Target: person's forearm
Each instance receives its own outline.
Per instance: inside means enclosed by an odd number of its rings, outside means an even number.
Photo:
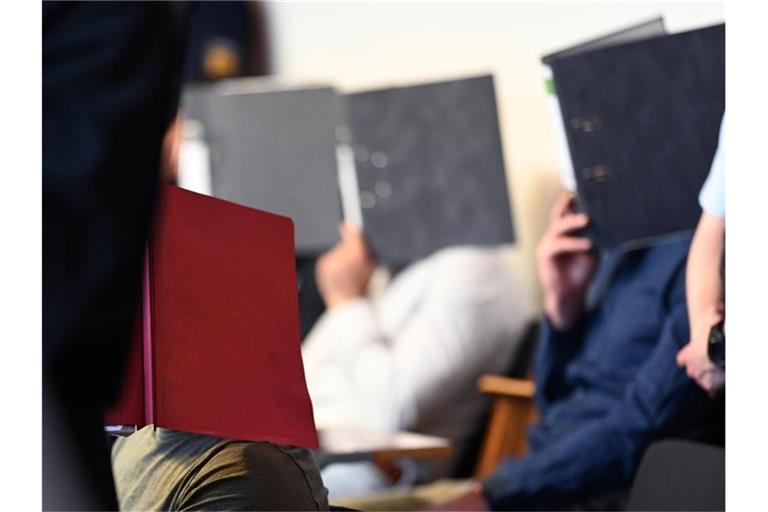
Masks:
[[[689,311],[690,324],[692,332],[697,331],[697,326],[714,324],[722,315],[721,306],[723,299],[723,284],[720,274],[720,270],[724,245],[725,227],[724,221],[704,211],[701,217],[695,233],[689,254],[687,265],[686,284],[686,295]]]

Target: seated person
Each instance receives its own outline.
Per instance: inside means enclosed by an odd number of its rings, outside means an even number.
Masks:
[[[306,449],[263,442],[238,441],[203,435],[169,430],[149,425],[130,435],[116,440],[112,448],[112,466],[120,510],[328,510],[327,492],[324,488],[312,453]],[[172,182],[176,181],[181,118],[179,115],[167,131],[163,144],[162,181]]]
[[[724,336],[721,343],[714,343],[710,349],[710,335],[713,329],[722,331],[725,311],[724,281],[725,227],[725,201],[724,120],[721,124],[720,142],[707,179],[701,191],[699,199],[702,212],[691,246],[688,262],[686,283],[691,340],[677,355],[678,363],[685,368],[689,376],[697,382],[704,390],[713,395],[722,391],[725,385],[724,358]]]
[[[687,436],[700,425],[713,425],[705,416],[713,403],[675,363],[675,355],[689,340],[685,293],[685,266],[690,239],[663,242],[646,249],[596,254],[589,239],[573,234],[589,224],[586,215],[572,212],[572,194],[562,194],[552,210],[549,227],[537,250],[539,276],[544,292],[544,319],[535,361],[536,402],[540,419],[528,430],[529,452],[525,457],[504,459],[493,473],[442,507],[446,510],[501,509],[562,509],[628,487],[645,446],[655,439],[665,435]]]
[[[113,469],[120,510],[328,510],[327,493],[323,485],[311,452],[305,449],[262,442],[233,441],[210,436],[180,432],[154,427],[150,425],[126,437],[117,439],[112,448]]]
[[[379,296],[370,297],[365,293],[375,267],[359,229],[347,224],[341,228],[341,242],[319,259],[316,272],[318,288],[328,308],[312,329],[302,347],[307,384],[312,399],[317,427],[348,425],[383,431],[409,430],[451,439],[457,452],[461,451],[463,441],[479,428],[489,405],[487,398],[476,393],[476,378],[487,372],[505,372],[511,364],[516,348],[530,317],[527,294],[519,278],[505,260],[501,247],[457,247],[445,249],[399,272]],[[321,473],[332,500],[391,485],[391,481],[372,464],[332,464]],[[451,462],[439,464],[419,464],[416,469],[416,479],[446,476]]]

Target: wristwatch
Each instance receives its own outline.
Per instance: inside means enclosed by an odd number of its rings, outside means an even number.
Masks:
[[[724,320],[722,320],[711,327],[708,342],[708,356],[711,362],[717,367],[723,370],[725,369],[725,337],[723,329],[724,327]]]

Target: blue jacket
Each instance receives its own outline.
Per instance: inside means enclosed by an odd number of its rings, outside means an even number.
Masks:
[[[673,422],[705,406],[707,398],[676,364],[675,355],[690,339],[685,299],[685,265],[690,238],[620,255],[600,304],[585,314],[578,324],[566,332],[558,332],[544,319],[535,361],[536,401],[541,418],[528,432],[530,452],[526,457],[506,459],[484,482],[484,493],[493,509],[556,509],[584,498],[628,486],[643,450],[653,440],[673,427]]]

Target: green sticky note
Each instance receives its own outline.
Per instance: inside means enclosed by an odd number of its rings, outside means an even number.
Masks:
[[[556,96],[556,91],[554,81],[552,78],[548,78],[550,79],[545,80],[545,88],[548,94],[550,94]]]

